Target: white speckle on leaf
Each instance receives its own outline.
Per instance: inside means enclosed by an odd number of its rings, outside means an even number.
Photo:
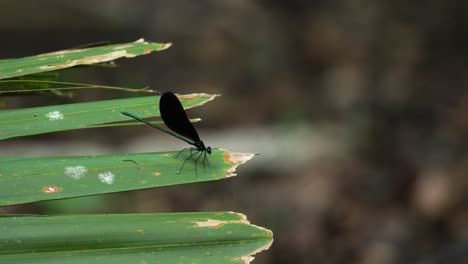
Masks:
[[[64,173],[65,175],[75,179],[77,180],[85,176],[88,171],[88,170],[86,167],[79,165],[78,166],[66,167]]]
[[[51,121],[60,120],[64,119],[64,115],[59,111],[54,111],[47,113],[45,116]]]
[[[107,172],[99,173],[98,176],[101,181],[102,182],[108,184],[112,184],[114,181],[114,177],[115,177],[113,173],[109,171]]]

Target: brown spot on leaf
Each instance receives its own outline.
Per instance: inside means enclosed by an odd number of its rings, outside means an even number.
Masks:
[[[235,172],[237,166],[243,164],[251,159],[256,155],[252,153],[240,153],[225,151],[224,155],[224,159],[225,163],[233,164],[234,166],[230,167],[232,168],[227,169],[227,173],[228,173],[224,178],[232,177],[237,175]]]
[[[228,222],[229,221],[223,221],[212,219],[208,219],[205,221],[196,222],[197,226],[200,227],[218,228],[222,226]]]
[[[162,174],[159,172],[153,172],[152,175],[155,176],[159,176]]]
[[[59,187],[55,185],[50,185],[52,186],[44,186],[42,190],[43,193],[48,193],[46,194],[54,193],[58,193],[62,191],[62,188]]]

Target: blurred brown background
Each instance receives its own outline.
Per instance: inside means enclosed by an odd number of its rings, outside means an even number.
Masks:
[[[233,211],[245,213],[252,223],[272,229],[275,241],[270,250],[256,255],[256,263],[468,263],[468,155],[467,151],[468,137],[468,1],[358,1],[283,1],[211,0],[139,1],[121,0],[93,1],[49,0],[45,1],[0,1],[0,58],[32,55],[105,40],[115,43],[133,41],[141,37],[158,42],[174,42],[169,50],[118,62],[120,68],[112,69],[87,67],[65,71],[61,78],[65,80],[137,87],[149,86],[159,91],[220,93],[221,97],[203,107],[190,110],[189,116],[204,118],[196,125],[206,144],[235,151],[261,153],[254,160],[239,168],[237,177],[221,181],[146,190],[72,200],[5,207],[4,211],[11,213],[95,213],[206,211]],[[86,155],[183,149],[184,143],[146,127],[82,130],[0,141],[1,155]],[[128,93],[96,90],[80,92],[72,99],[43,95],[23,97],[5,97],[8,108],[24,107],[136,96]]]

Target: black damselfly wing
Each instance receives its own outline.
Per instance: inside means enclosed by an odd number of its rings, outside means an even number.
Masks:
[[[166,92],[161,96],[159,106],[161,117],[168,128],[180,135],[196,142],[200,141],[199,136],[193,125],[190,121],[181,103],[175,94],[171,92]]]

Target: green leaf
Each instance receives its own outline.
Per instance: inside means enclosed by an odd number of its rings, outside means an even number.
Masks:
[[[159,100],[160,96],[150,96],[125,99],[110,100],[84,103],[70,104],[40,107],[12,110],[6,110],[0,111],[0,139],[4,139],[22,136],[52,132],[101,126],[102,124],[119,121],[130,120],[131,118],[121,114],[122,111],[127,111],[142,117],[146,117],[159,116]],[[201,105],[215,98],[217,95],[200,94],[180,95],[179,97],[185,109]]]
[[[131,214],[109,215],[75,215],[53,216],[12,216],[0,217],[0,225],[2,229],[2,234],[0,238],[0,263],[52,263],[68,264],[77,263],[82,264],[105,263],[214,263],[218,264],[229,263],[247,263],[253,259],[251,255],[269,248],[273,240],[271,231],[257,226],[251,225],[242,214],[230,212],[210,212],[204,213]]]
[[[190,160],[188,160],[179,175],[178,173],[183,163],[190,156],[190,151],[185,151],[175,158],[179,151],[150,153],[138,153],[122,155],[50,157],[0,158],[0,205],[9,205],[32,202],[115,192],[196,182],[215,180],[233,176],[237,166],[253,158],[254,154],[244,153],[231,153],[224,150],[213,149],[212,154],[207,156],[208,162],[203,166],[203,154],[198,160],[198,154]]]
[[[42,77],[40,74],[32,76],[32,75],[25,76],[24,79],[14,80],[0,80],[0,95],[5,94],[10,94],[40,92],[45,92],[60,93],[60,91],[70,90],[89,89],[107,89],[124,91],[129,92],[151,93],[153,94],[157,92],[147,87],[138,89],[132,88],[115,86],[92,84],[80,83],[68,82],[64,82],[46,79],[48,76],[39,79],[38,76]]]
[[[129,58],[150,53],[151,52],[164,50],[170,47],[171,43],[159,43],[147,42],[141,39],[134,42],[81,49],[72,49],[53,52],[39,55],[13,59],[8,59],[0,60],[0,79],[10,78],[14,77],[27,75],[35,73],[45,72],[68,68],[79,65],[87,65],[106,62],[125,57]]]

